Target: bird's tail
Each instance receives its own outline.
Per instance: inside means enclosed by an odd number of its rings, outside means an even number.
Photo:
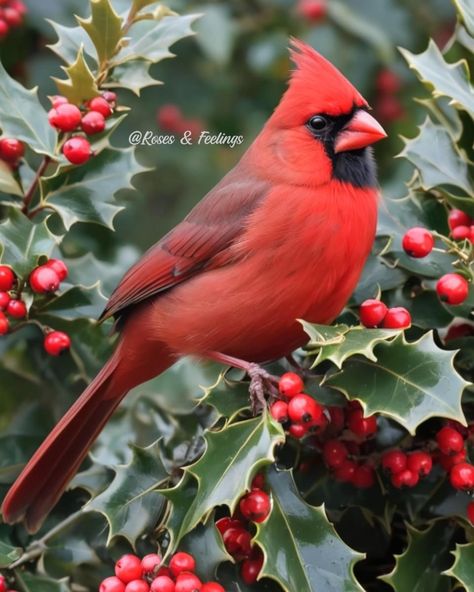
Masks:
[[[134,381],[135,384],[128,384],[122,379],[120,369],[121,354],[119,347],[96,377],[50,433],[23,470],[6,495],[1,507],[4,522],[13,523],[23,520],[27,529],[31,532],[37,531],[44,519],[59,499],[86,456],[90,447],[112,414],[128,391],[134,386],[152,377],[148,376]],[[164,356],[154,363],[153,375],[158,375],[174,362],[167,356]]]

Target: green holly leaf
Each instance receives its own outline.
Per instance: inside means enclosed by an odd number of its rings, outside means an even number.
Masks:
[[[114,201],[114,194],[121,189],[130,188],[132,176],[147,170],[137,162],[133,148],[125,149],[110,148],[104,150],[96,156],[84,167],[69,167],[60,171],[54,176],[41,180],[42,196],[47,196],[47,203],[59,214],[66,229],[78,222],[97,223],[113,229],[113,221],[118,212],[124,209]]]
[[[34,575],[25,571],[20,572],[16,571],[16,577],[24,592],[70,592],[70,588],[68,582],[68,578],[64,578],[60,580],[54,579],[47,576],[39,575]]]
[[[465,544],[456,544],[456,548],[453,554],[455,558],[454,564],[447,570],[443,574],[454,578],[465,588],[466,592],[474,592],[474,544],[473,542]]]
[[[84,470],[77,474],[75,476],[69,485],[68,490],[79,488],[84,490],[92,497],[94,497],[104,490],[111,480],[111,472],[107,466],[96,462],[93,462],[89,468]]]
[[[197,567],[197,573],[203,581],[214,579],[219,565],[224,562],[232,560],[224,547],[221,535],[215,526],[214,521],[210,520],[206,525],[202,524],[198,525],[195,529],[183,538],[180,544],[180,550],[190,553],[195,558]]]
[[[99,64],[104,64],[108,62],[117,51],[119,43],[122,38],[122,20],[115,11],[109,0],[90,0],[91,10],[91,16],[87,19],[76,17],[81,27],[86,31],[93,42],[97,52]]]
[[[408,591],[413,592],[424,592],[428,589],[432,592],[449,592],[451,587],[449,578],[441,573],[451,562],[449,547],[453,532],[453,526],[441,520],[434,523],[424,531],[420,531],[407,524],[408,538],[408,547],[401,555],[397,555],[394,569],[388,574],[380,577],[380,579],[391,585],[396,592]]]
[[[0,527],[0,568],[6,568],[21,557],[22,553],[22,549],[11,544],[9,533],[9,529],[6,525],[2,524]]]
[[[36,152],[50,156],[54,155],[57,135],[48,122],[47,115],[40,102],[37,95],[37,89],[27,90],[19,83],[8,75],[2,64],[0,62],[0,125],[4,135],[16,138],[26,143]]]
[[[152,63],[148,61],[140,59],[125,62],[114,68],[111,78],[108,82],[107,86],[113,88],[118,87],[127,89],[139,96],[142,89],[150,86],[163,84],[161,82],[154,79],[149,73]]]
[[[20,186],[14,176],[9,166],[5,162],[0,160],[0,193],[4,193],[22,197],[23,196],[23,192]],[[18,204],[22,205],[20,201],[16,200]]]
[[[71,287],[56,297],[39,308],[35,309],[35,316],[40,316],[44,315],[58,317],[66,320],[83,319],[81,318],[93,319],[97,319],[104,308],[106,299],[99,289],[99,282],[90,287],[78,286]]]
[[[38,224],[35,224],[22,214],[15,210],[11,210],[9,218],[4,223],[0,225],[0,236],[2,236],[2,240],[0,244],[0,260],[5,264],[9,265],[14,269],[16,274],[22,277],[28,275],[33,268],[37,265],[38,259],[42,256],[49,256],[59,240],[49,231],[46,220]]]
[[[170,531],[173,547],[180,543],[181,538],[201,522],[214,507],[220,505],[227,505],[233,513],[243,492],[249,488],[253,475],[263,466],[274,460],[274,447],[284,441],[284,435],[280,425],[278,425],[266,415],[230,425],[219,431],[208,431],[205,437],[206,449],[200,460],[185,468],[185,476],[175,488],[161,491],[171,501],[171,510],[167,526]]]
[[[70,65],[66,67],[61,66],[68,78],[65,80],[53,77],[60,94],[66,97],[72,103],[79,105],[92,98],[100,94],[97,85],[95,77],[85,60],[83,46],[81,46],[77,54],[76,60]]]
[[[316,358],[312,366],[313,368],[325,360],[331,360],[338,368],[342,368],[343,363],[349,358],[355,355],[362,355],[370,360],[377,361],[373,351],[378,344],[384,341],[390,341],[396,338],[401,331],[382,329],[367,329],[359,325],[351,327],[343,325],[338,325],[330,328],[333,329],[339,329],[339,337],[343,339],[341,341],[337,336],[325,342],[321,342],[319,337],[324,330],[325,326],[312,324],[304,322],[302,323],[306,333],[310,336],[310,340],[306,347],[310,350],[310,356],[315,353],[311,350],[318,349]]]
[[[468,383],[462,379],[454,369],[453,362],[455,354],[438,348],[433,339],[433,335],[430,331],[417,341],[408,343],[403,334],[391,341],[379,343],[373,350],[377,361],[361,358],[347,361],[341,371],[328,378],[324,383],[339,390],[350,399],[359,398],[367,415],[378,412],[393,418],[414,435],[417,426],[431,417],[446,417],[465,423],[461,405],[461,398],[465,387]]]
[[[93,42],[83,28],[79,26],[73,27],[68,27],[53,21],[48,21],[54,29],[58,38],[57,43],[47,46],[65,62],[69,64],[75,61],[79,52],[82,48],[86,57],[94,64],[96,64],[96,54]]]
[[[471,0],[454,0],[457,9],[460,14],[463,21],[466,27],[470,34],[474,37],[474,9]]]
[[[257,526],[257,533],[254,540],[263,549],[265,560],[259,577],[268,577],[277,581],[286,592],[321,592],[362,591],[353,574],[353,563],[364,556],[354,551],[341,540],[327,518],[323,508],[310,506],[301,498],[289,471],[278,471],[273,468],[268,471],[267,481],[272,497],[272,510],[266,521]]]
[[[217,412],[220,417],[224,417],[231,421],[244,410],[250,408],[250,400],[249,396],[248,383],[242,382],[235,382],[226,378],[225,372],[221,372],[218,377],[216,382],[210,386],[204,388],[204,396],[199,400],[200,404],[206,404],[212,406]]]
[[[153,530],[164,507],[165,499],[156,489],[169,477],[161,459],[158,440],[146,448],[132,446],[133,457],[129,464],[114,467],[115,476],[109,487],[86,505],[84,510],[99,512],[105,516],[109,526],[108,542],[118,535],[124,536],[133,546],[138,536],[147,530]]]
[[[458,108],[463,109],[474,115],[474,94],[469,83],[469,69],[466,61],[462,60],[454,64],[448,64],[434,41],[430,40],[428,47],[423,53],[416,55],[405,49],[400,49],[408,64],[411,69],[415,70],[421,81],[432,88],[433,97],[438,97],[445,96],[451,98],[451,104]],[[441,166],[442,161],[438,162]]]

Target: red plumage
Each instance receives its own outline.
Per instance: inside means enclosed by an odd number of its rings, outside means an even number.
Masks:
[[[258,137],[231,172],[181,222],[145,254],[125,276],[108,303],[103,317],[120,317],[120,341],[113,356],[36,452],[8,493],[1,508],[6,522],[25,520],[28,529],[35,531],[62,493],[87,453],[88,449],[125,394],[135,386],[163,372],[181,355],[189,354],[205,358],[216,352],[258,363],[286,355],[307,340],[297,319],[329,324],[342,310],[357,282],[375,235],[377,194],[371,160],[365,147],[384,136],[383,129],[366,113],[366,102],[352,85],[330,63],[305,44],[293,40],[292,57],[296,65],[289,87]],[[327,124],[327,131],[314,130],[310,118],[320,115]]]

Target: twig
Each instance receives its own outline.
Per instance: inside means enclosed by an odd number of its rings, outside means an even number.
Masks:
[[[34,178],[29,188],[24,197],[23,202],[22,212],[28,216],[28,210],[37,188],[40,179],[46,170],[51,161],[51,157],[45,156],[41,164],[38,169]]]

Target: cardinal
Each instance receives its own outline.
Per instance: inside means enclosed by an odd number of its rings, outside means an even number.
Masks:
[[[248,371],[254,391],[268,377],[258,364],[288,355],[308,340],[298,319],[329,325],[343,309],[357,283],[375,236],[378,195],[376,171],[370,146],[387,135],[369,112],[368,104],[357,90],[332,64],[306,44],[293,39],[290,51],[295,67],[286,90],[271,116],[236,166],[196,205],[183,221],[159,240],[125,275],[108,302],[102,318],[114,317],[120,334],[115,351],[100,372],[55,427],[20,474],[3,501],[2,512],[6,523],[23,521],[30,532],[36,531],[70,482],[102,428],[130,389],[160,374],[186,354],[216,361]]]

